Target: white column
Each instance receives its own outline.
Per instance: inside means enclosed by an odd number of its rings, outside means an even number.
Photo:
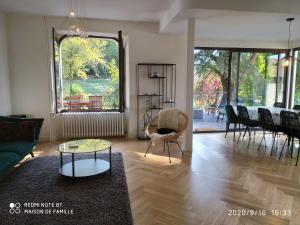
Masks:
[[[193,84],[194,62],[194,53],[195,31],[195,19],[193,18],[189,18],[187,22],[186,37],[185,41],[186,41],[186,91],[185,95],[186,99],[185,104],[186,112],[189,118],[189,122],[185,135],[185,151],[192,151],[193,141],[192,112],[193,114]]]

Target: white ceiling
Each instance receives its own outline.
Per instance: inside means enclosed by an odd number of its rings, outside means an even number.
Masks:
[[[170,6],[175,0],[85,0],[86,9],[86,13],[88,18],[108,19],[117,20],[140,21],[159,21],[162,15]],[[68,16],[68,0],[0,0],[0,10],[8,12],[18,12],[22,13],[43,15],[56,16]]]
[[[292,40],[300,40],[300,11],[298,15],[293,14],[262,12],[261,8],[255,12],[253,8],[251,11],[200,9],[204,5],[200,3],[200,7],[184,11],[182,10],[179,17],[175,17],[166,27],[163,31],[165,33],[182,33],[186,30],[184,20],[189,17],[196,17],[196,34],[197,38],[222,40],[240,40],[285,41],[287,40],[288,25],[285,19],[291,16],[296,18],[292,28]],[[85,0],[86,4],[87,17],[90,18],[119,20],[134,21],[153,21],[158,22],[162,20],[164,15],[169,15],[168,12],[179,1],[173,0]],[[0,0],[0,10],[7,12],[11,12],[55,16],[66,16],[68,13],[68,0]],[[232,0],[226,0],[225,2],[235,2]],[[180,0],[187,2],[189,0]],[[221,7],[219,3],[217,7]],[[277,8],[282,9],[278,6]]]
[[[300,15],[288,14],[261,13],[251,12],[229,11],[213,10],[198,10],[197,15],[195,13],[189,14],[196,18],[196,35],[198,38],[224,40],[242,40],[265,41],[287,41],[288,37],[288,24],[285,19],[292,16],[296,19],[292,24],[291,31],[291,40],[300,40]],[[166,28],[164,32],[171,33],[183,33],[185,28],[184,21],[179,21],[171,24]]]

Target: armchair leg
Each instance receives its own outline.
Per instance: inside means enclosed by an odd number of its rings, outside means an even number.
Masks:
[[[169,163],[171,163],[170,155],[169,146],[168,142],[165,143],[167,143],[167,147],[169,159]]]
[[[182,154],[183,156],[184,154],[184,153],[178,142],[179,141],[175,141],[175,142],[178,146]]]
[[[33,152],[30,152],[30,154],[32,157],[33,159],[35,157]]]
[[[144,156],[145,158],[147,154],[150,149],[151,145],[152,145],[152,141],[150,141],[150,143],[148,147],[146,152],[145,152]]]

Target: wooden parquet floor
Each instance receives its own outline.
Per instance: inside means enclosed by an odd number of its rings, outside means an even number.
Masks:
[[[141,141],[122,139],[111,139],[113,143],[113,151],[123,153],[133,216],[135,225],[300,225],[300,165],[295,168],[293,160],[285,156],[280,161],[274,157],[269,157],[269,151],[256,151],[260,136],[247,148],[247,140],[241,141],[239,145],[234,142],[230,133],[226,140],[223,133],[217,134],[202,134],[194,135],[194,152],[187,152],[183,157],[177,150],[175,145],[171,147],[172,163],[168,163],[167,152],[162,151],[162,146],[154,146],[147,157],[142,156],[149,143]],[[39,146],[40,157],[46,154],[55,154],[56,143],[44,143]],[[269,138],[268,142],[269,150],[271,145]],[[283,215],[291,212],[290,216]]]

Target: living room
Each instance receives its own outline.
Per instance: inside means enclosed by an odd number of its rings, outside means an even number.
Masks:
[[[152,1],[127,0],[123,2],[95,0],[40,1],[36,0],[0,0],[0,168],[1,224],[77,224],[79,220],[83,224],[225,224],[231,225],[254,224],[300,224],[298,201],[299,190],[298,139],[297,127],[290,129],[296,122],[283,124],[282,111],[298,113],[296,106],[300,105],[298,55],[300,44],[300,3],[294,1],[284,2],[267,0],[238,3],[230,0],[223,2],[158,0]],[[263,123],[260,108],[269,109],[275,122],[271,127]],[[250,116],[245,120],[240,106],[244,106]],[[11,188],[17,189],[19,193],[11,193]]]

